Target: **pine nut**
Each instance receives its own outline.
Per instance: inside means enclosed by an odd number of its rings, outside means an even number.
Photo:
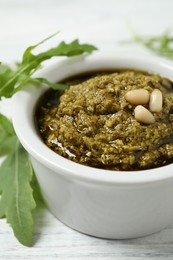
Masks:
[[[130,103],[136,105],[140,105],[147,104],[149,101],[149,92],[147,90],[143,89],[134,89],[136,90],[132,90],[126,93],[125,95],[125,99]]]
[[[150,96],[150,98],[149,107],[150,111],[155,112],[160,112],[162,109],[163,99],[161,91],[157,89],[153,90]]]
[[[134,112],[136,120],[143,123],[147,124],[151,124],[155,122],[155,118],[154,117],[150,111],[144,107],[140,105],[139,105],[135,108]]]

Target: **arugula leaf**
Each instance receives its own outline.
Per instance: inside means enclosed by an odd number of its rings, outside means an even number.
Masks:
[[[33,197],[36,203],[36,208],[43,207],[45,204],[41,194],[41,191],[37,180],[35,174],[33,174],[31,183],[30,184],[33,191]]]
[[[16,143],[16,138],[15,133],[13,127],[11,123],[5,116],[1,115],[0,116],[0,156],[6,155],[6,154],[10,152],[14,149],[15,141]]]
[[[23,245],[30,246],[32,245],[33,221],[31,212],[35,207],[36,205],[32,195],[32,190],[30,186],[30,182],[32,178],[33,173],[31,164],[27,153],[20,144],[16,137],[16,142],[14,150],[8,156],[2,164],[0,168],[0,192],[2,193],[0,201],[0,217],[6,217],[8,222],[12,226],[14,233],[17,238]]]
[[[13,81],[12,80],[11,84],[7,85],[5,89],[1,88],[6,84],[6,82],[9,80],[13,77],[14,71],[8,66],[1,63],[0,66],[0,100],[2,96],[5,96],[4,93],[8,93],[9,91],[9,93],[13,90],[15,82]]]
[[[57,32],[53,34],[44,39],[38,43],[34,45],[28,47],[25,51],[23,55],[23,62],[24,60],[27,64],[28,62],[30,59],[30,58],[33,59],[31,58],[35,56],[33,55],[32,55],[31,51],[48,40],[52,38],[60,32]],[[22,63],[18,63],[18,66],[22,65],[20,64]]]
[[[69,86],[65,84],[61,83],[53,83],[49,81],[45,78],[36,78],[32,79],[32,84],[36,83],[37,84],[41,84],[49,86],[51,88],[59,90],[64,90],[68,88],[69,88]]]
[[[24,51],[22,62],[18,64],[16,71],[8,68],[5,76],[1,72],[2,69],[0,69],[0,100],[3,96],[9,98],[15,93],[20,90],[24,87],[29,83],[34,83],[37,81],[31,77],[40,67],[41,63],[53,57],[60,56],[64,56],[69,57],[83,54],[84,53],[90,53],[98,48],[92,45],[86,44],[80,44],[78,40],[75,40],[68,44],[63,41],[58,45],[54,48],[52,48],[44,52],[40,53],[36,55],[32,54],[33,49],[34,49],[48,39],[52,37],[52,35],[43,41],[26,49],[25,53]],[[44,84],[46,83],[47,85],[57,89],[62,89],[62,85],[49,82],[48,80],[44,80]],[[36,78],[38,83],[43,83],[43,79]],[[1,77],[2,78],[6,79],[1,81]]]
[[[29,158],[29,156],[19,142],[17,136],[16,136],[11,122],[4,116],[0,114],[0,156],[6,155],[6,158],[0,167],[0,218],[6,217],[8,223],[10,223],[16,237],[23,245],[30,246],[32,245],[33,222],[32,211],[36,206],[43,204],[43,202],[37,181],[33,173],[33,170]],[[60,56],[64,56],[69,57],[86,53],[90,53],[97,49],[93,45],[85,44],[80,44],[78,40],[73,41],[69,44],[62,42],[54,48],[52,48],[44,52],[34,55],[32,52],[35,48],[55,35],[52,35],[41,42],[26,49],[23,55],[22,62],[18,62],[15,69],[10,68],[9,66],[0,64],[0,101],[2,97],[10,97],[15,93],[23,88],[28,84],[45,84],[52,88],[62,90],[63,90],[69,87],[64,84],[50,82],[44,78],[32,78],[33,74],[41,67],[41,63],[53,57]]]
[[[172,35],[168,32],[166,32],[163,34],[162,35],[153,37],[154,36],[149,37],[145,36],[141,36],[133,32],[133,36],[131,41],[125,42],[123,43],[127,43],[134,42],[140,44],[144,46],[157,54],[165,56],[169,58],[173,58],[173,39]]]
[[[35,207],[35,203],[37,206],[43,205],[43,201],[37,181],[32,169],[28,154],[20,144],[15,133],[11,122],[4,116],[0,114],[0,153],[1,155],[9,153],[8,155],[0,167],[0,218],[6,217],[8,222],[10,223],[13,229],[15,235],[18,240],[23,244],[27,246],[32,246],[33,221],[31,212]]]

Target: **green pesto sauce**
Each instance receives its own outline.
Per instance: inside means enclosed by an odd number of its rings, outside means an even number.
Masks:
[[[69,85],[69,89],[62,92],[50,89],[42,96],[37,105],[35,117],[36,125],[43,140],[48,147],[60,155],[75,162],[93,167],[105,169],[128,171],[135,170],[140,170],[163,166],[173,162],[173,93],[172,89],[173,85],[171,81],[154,74],[149,74],[145,72],[132,70],[126,70],[91,72],[69,78],[63,81]],[[155,123],[150,125],[146,125],[139,122],[134,118],[134,110],[135,106],[128,103],[124,97],[128,91],[140,88],[146,89],[150,93],[156,88],[162,92],[163,98],[163,108],[161,112],[153,114],[155,118]]]

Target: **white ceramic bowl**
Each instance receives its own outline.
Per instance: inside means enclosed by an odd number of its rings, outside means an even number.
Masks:
[[[104,238],[118,239],[133,238],[146,235],[160,230],[173,222],[173,164],[158,168],[142,171],[120,172],[98,169],[78,164],[73,162],[58,155],[51,150],[44,144],[39,135],[34,124],[34,111],[37,100],[45,91],[45,87],[32,87],[18,93],[15,97],[15,103],[13,117],[14,127],[18,137],[21,142],[30,155],[35,172],[44,198],[51,212],[62,222],[72,228],[87,234]],[[75,74],[86,71],[97,70],[107,68],[132,68],[157,73],[169,78],[173,77],[173,68],[172,64],[160,59],[150,58],[107,56],[100,54],[95,54],[82,58],[74,58],[54,65],[50,68],[45,70],[42,76],[46,76],[49,80],[58,81]]]

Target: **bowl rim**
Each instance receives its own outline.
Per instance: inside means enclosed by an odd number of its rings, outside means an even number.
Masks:
[[[116,171],[95,168],[76,163],[57,154],[47,147],[41,139],[34,125],[33,115],[33,111],[35,108],[36,101],[47,88],[45,87],[34,87],[32,86],[17,93],[14,97],[13,102],[14,102],[12,119],[15,131],[21,143],[28,152],[33,157],[44,165],[57,173],[67,177],[69,177],[88,182],[96,182],[102,184],[111,184],[113,185],[118,184],[127,185],[138,184],[142,185],[155,182],[165,181],[173,177],[173,164],[168,165],[152,169],[136,171]],[[63,60],[60,62],[55,62],[50,66],[42,70],[38,75],[46,77],[50,80],[55,81],[55,79],[62,80],[66,76],[74,75],[82,71],[87,71],[86,67],[89,68],[93,64],[98,65],[98,70],[105,64],[110,64],[115,68],[122,68],[122,64],[124,64],[124,68],[127,67],[139,69],[146,67],[145,71],[156,73],[171,79],[171,75],[173,75],[173,63],[162,58],[154,57],[147,57],[132,55],[115,55],[104,53],[94,54],[94,55],[78,57]],[[59,71],[57,75],[57,67]]]

